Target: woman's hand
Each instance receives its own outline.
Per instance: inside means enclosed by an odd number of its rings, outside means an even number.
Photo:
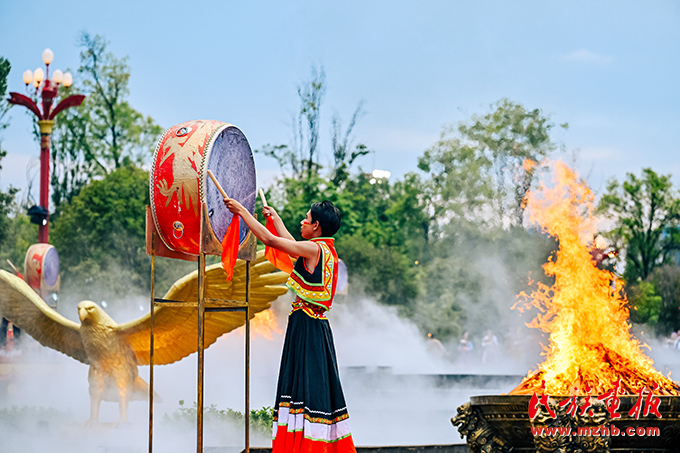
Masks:
[[[228,198],[224,198],[223,201],[225,205],[230,212],[234,214],[240,215],[243,216],[241,214],[245,208],[235,199]]]
[[[262,212],[264,217],[266,218],[271,217],[274,219],[278,217],[278,213],[276,211],[273,207],[267,206],[268,207],[263,207]]]

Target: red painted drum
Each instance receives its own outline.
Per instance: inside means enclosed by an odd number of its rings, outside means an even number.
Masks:
[[[150,174],[150,196],[153,218],[161,239],[169,249],[192,255],[199,255],[200,229],[200,209],[202,201],[206,203],[210,225],[217,239],[221,242],[233,217],[224,205],[222,196],[207,174],[207,169],[212,172],[229,197],[237,199],[249,212],[254,213],[256,193],[256,176],[252,151],[244,134],[232,124],[210,120],[195,120],[178,124],[169,128],[159,140],[153,159],[153,168]],[[244,222],[240,222],[240,243],[244,241],[249,231]]]
[[[26,254],[24,265],[24,280],[28,283],[30,287],[38,291],[56,289],[59,279],[59,257],[55,247],[46,243],[38,243],[30,246]]]

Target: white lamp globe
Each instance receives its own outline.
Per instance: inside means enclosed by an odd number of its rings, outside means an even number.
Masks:
[[[63,81],[64,74],[63,73],[61,70],[58,69],[54,71],[53,76],[53,81],[58,84],[62,83]]]
[[[67,72],[63,74],[63,82],[62,82],[64,87],[68,87],[72,85],[73,81],[73,80],[72,76],[70,72]]]
[[[34,72],[34,81],[38,83],[39,83],[44,79],[45,75],[45,74],[42,68],[37,68]]]
[[[48,65],[53,61],[54,55],[52,50],[48,48],[47,48],[43,51],[42,56],[43,62],[47,65]]]
[[[27,85],[28,85],[32,82],[33,78],[33,72],[30,70],[26,70],[23,74],[23,82]]]

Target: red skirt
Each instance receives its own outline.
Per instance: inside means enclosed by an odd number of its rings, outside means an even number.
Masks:
[[[285,339],[279,376],[273,428],[273,453],[352,453],[356,452],[350,430],[347,410],[339,376],[333,339],[328,320],[321,314],[299,308],[293,311],[290,316]]]

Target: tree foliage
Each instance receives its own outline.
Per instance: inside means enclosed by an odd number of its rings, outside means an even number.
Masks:
[[[7,80],[12,67],[10,63],[5,57],[0,57],[0,134],[8,127],[9,123],[8,118],[6,118],[8,112],[11,106],[7,101],[6,97],[8,85]]]
[[[153,120],[134,109],[128,102],[130,70],[126,57],[120,59],[107,50],[109,44],[102,36],[83,33],[80,37],[80,65],[77,80],[71,88],[64,91],[64,96],[79,93],[87,96],[80,107],[66,110],[58,116],[53,137],[51,182],[53,202],[57,208],[64,201],[68,201],[84,186],[93,179],[103,176],[130,163],[141,165],[149,161],[156,141],[162,130]]]
[[[680,267],[676,264],[666,264],[666,265],[656,268],[647,280],[654,285],[654,292],[660,297],[658,323],[656,326],[657,333],[668,336],[668,332],[677,331],[680,324]]]
[[[657,327],[661,311],[662,298],[656,292],[655,285],[650,282],[642,281],[637,284],[630,286],[627,293],[628,300],[630,307],[630,318],[633,323],[646,324],[653,328]]]
[[[6,191],[0,191],[0,251],[0,255],[7,255],[7,259],[16,258],[12,252],[7,253],[6,246],[11,250],[12,248],[12,239],[16,239],[15,236],[16,230],[13,224],[13,220],[10,215],[14,209],[15,197],[19,189],[11,187]],[[2,148],[2,132],[9,126],[9,120],[7,114],[11,106],[7,101],[7,80],[11,69],[11,65],[9,61],[3,57],[0,57],[0,171],[2,168],[1,162],[7,156],[7,151]]]
[[[116,266],[130,271],[127,275],[133,282],[119,282],[124,285],[131,283],[133,286],[142,287],[146,279],[140,281],[140,277],[148,273],[144,251],[146,205],[149,205],[148,173],[131,165],[115,170],[102,180],[93,181],[88,185],[64,207],[52,230],[51,238],[60,253],[60,265],[66,275],[71,276],[83,283],[100,271]]]
[[[259,151],[276,159],[283,174],[268,192],[270,204],[279,208],[281,218],[295,237],[299,239],[299,222],[314,201],[330,199],[343,213],[341,228],[335,237],[338,253],[348,267],[354,295],[364,292],[386,305],[395,306],[402,315],[411,318],[425,331],[433,332],[443,339],[460,334],[467,324],[503,326],[515,294],[526,287],[528,272],[537,271],[556,244],[541,235],[527,233],[512,216],[520,217],[515,207],[517,193],[523,198],[535,176],[537,169],[521,167],[525,159],[542,160],[558,148],[549,136],[553,124],[538,109],[530,111],[507,100],[500,100],[491,113],[445,130],[440,141],[420,158],[419,172],[412,172],[395,181],[377,178],[356,166],[369,150],[364,144],[354,145],[354,130],[363,113],[363,104],[359,104],[345,130],[337,113],[332,117],[330,146],[325,148],[314,133],[297,134],[300,129],[294,129],[297,143],[268,146]],[[316,77],[298,92],[301,102],[298,118],[303,118],[308,131],[319,125],[320,101],[325,90],[325,78]],[[311,155],[291,152],[299,149],[315,149],[313,156],[330,155],[331,166],[304,166]],[[514,172],[506,176],[498,164],[499,159]],[[498,278],[489,275],[489,268],[498,269]]]
[[[527,289],[528,279],[544,275],[540,268],[556,247],[555,240],[524,226],[524,199],[543,167],[542,162],[560,150],[552,136],[556,126],[547,114],[501,98],[489,111],[443,130],[441,138],[421,155],[417,170],[396,179],[376,178],[359,166],[370,148],[354,137],[364,111],[361,101],[345,126],[337,112],[329,120],[330,141],[322,141],[324,101],[327,88],[324,70],[312,68],[311,78],[297,88],[299,104],[292,126],[292,142],[265,146],[258,151],[278,161],[282,174],[266,194],[293,235],[299,239],[299,224],[312,202],[329,199],[343,212],[342,225],[336,237],[337,252],[349,268],[351,295],[367,294],[413,320],[423,330],[445,340],[475,329],[511,330],[511,316],[507,316],[517,293]],[[127,104],[129,73],[126,59],[118,59],[106,50],[105,40],[84,34],[79,81],[70,91],[87,93],[86,106],[62,113],[55,140],[55,175],[52,182],[61,202],[51,236],[60,253],[64,288],[78,286],[80,298],[116,297],[148,291],[149,259],[144,253],[145,207],[148,203],[148,173],[140,168],[160,128]],[[633,321],[647,323],[661,331],[680,322],[680,267],[672,263],[678,258],[678,218],[680,206],[669,178],[645,169],[641,177],[630,175],[623,184],[611,183],[598,208],[616,225],[608,236],[626,248],[628,290]],[[160,288],[195,265],[190,263],[173,274],[163,263],[156,262]],[[13,241],[21,242],[25,228],[7,229]]]
[[[120,300],[130,296],[137,296],[148,293],[150,278],[150,260],[145,251],[146,225],[146,207],[149,203],[149,173],[133,164],[128,164],[106,175],[103,179],[92,181],[68,202],[63,205],[61,214],[55,221],[51,233],[51,241],[59,251],[62,280],[62,290],[72,302],[84,299],[101,300]],[[166,259],[156,259],[156,288],[161,293],[167,290],[176,279],[196,269],[195,263]]]
[[[539,109],[527,110],[521,105],[506,99],[502,99],[490,107],[492,111],[484,116],[473,115],[469,123],[464,122],[445,128],[439,141],[419,159],[419,169],[430,174],[432,184],[433,206],[436,215],[451,215],[461,218],[472,218],[481,223],[485,223],[492,227],[502,227],[510,224],[521,227],[524,219],[524,199],[538,172],[544,167],[541,163],[558,149],[550,134],[555,125]],[[567,128],[566,122],[559,127]]]
[[[598,206],[598,211],[614,222],[614,228],[607,232],[607,236],[625,249],[625,257],[626,263],[624,277],[629,283],[647,279],[654,269],[668,262],[673,252],[680,249],[680,202],[669,176],[659,175],[649,168],[644,168],[640,177],[629,172],[624,182],[620,183],[615,179],[611,180]]]
[[[666,335],[680,326],[680,238],[680,198],[670,179],[670,175],[660,175],[649,168],[644,168],[639,176],[629,172],[622,183],[612,178],[598,205],[598,212],[613,222],[613,227],[604,234],[615,246],[623,251],[625,288],[630,306],[631,321],[646,324],[659,334]]]

